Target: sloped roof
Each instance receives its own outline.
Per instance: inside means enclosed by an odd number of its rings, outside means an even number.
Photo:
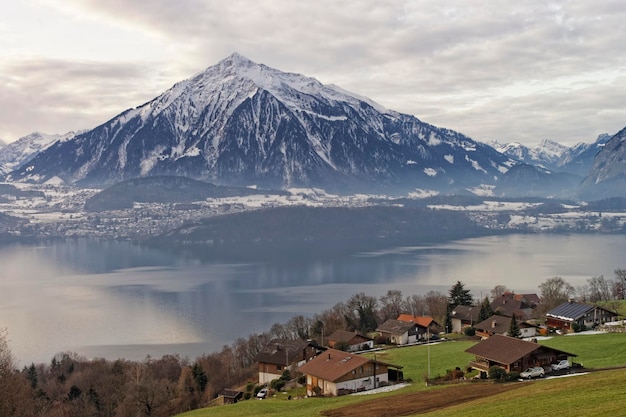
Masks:
[[[328,338],[328,340],[347,343],[356,337],[360,340],[372,340],[372,339],[357,332],[352,332],[344,330],[337,330],[331,334]]]
[[[377,327],[376,331],[388,333],[397,334],[401,335],[408,331],[417,324],[410,322],[401,321],[399,320],[390,319]]]
[[[522,310],[532,309],[531,305],[523,299],[517,299],[512,295],[510,296],[504,295],[494,299],[490,304],[493,311],[499,312],[501,315],[510,316],[514,314],[518,315],[524,315]]]
[[[422,327],[428,327],[432,324],[438,325],[435,320],[431,317],[425,316],[415,316],[408,314],[401,314],[397,319],[398,321],[411,322],[415,323]]]
[[[470,306],[458,305],[452,310],[451,319],[459,319],[464,321],[468,321],[477,322],[480,312],[480,307],[474,306]]]
[[[238,399],[242,397],[243,397],[244,392],[235,390],[229,389],[224,389],[218,394],[225,397],[234,399]]]
[[[490,331],[495,333],[502,334],[506,333],[510,330],[511,318],[509,317],[497,315],[494,315],[479,323],[474,326],[477,330]]]
[[[531,342],[498,334],[494,335],[465,350],[467,352],[494,362],[508,365],[536,351],[551,351],[569,355],[570,356],[576,356],[576,355],[556,349],[544,346],[534,342]]]
[[[556,318],[564,320],[577,320],[596,308],[601,308],[595,306],[581,303],[571,302],[565,302],[546,313],[546,316],[550,316]]]
[[[298,372],[318,377],[328,381],[334,381],[371,361],[365,357],[358,355],[333,349],[328,349],[325,353],[316,357],[298,368]]]
[[[286,365],[286,362],[290,363],[298,358],[309,343],[305,341],[299,340],[273,339],[257,354],[256,359],[257,362],[282,365]]]
[[[304,364],[297,369],[297,372],[310,375],[329,381],[333,382],[345,375],[368,363],[375,363],[384,365],[393,368],[402,369],[403,366],[388,363],[369,359],[363,356],[334,349],[328,349],[327,351]]]

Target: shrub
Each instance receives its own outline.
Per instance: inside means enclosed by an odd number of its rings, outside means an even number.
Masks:
[[[285,385],[285,379],[284,381],[281,377],[280,379],[275,379],[270,382],[270,387],[275,390],[280,392]]]
[[[493,366],[489,368],[489,378],[499,382],[504,382],[507,378],[507,373],[505,369],[499,366]]]
[[[464,328],[464,334],[467,336],[475,336],[475,328],[473,327],[469,327],[469,326]]]

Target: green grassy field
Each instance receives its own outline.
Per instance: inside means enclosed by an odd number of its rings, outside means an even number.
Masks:
[[[559,413],[564,416],[619,415],[626,407],[626,370],[621,369],[575,376],[522,383],[524,387],[509,392],[423,415],[436,416],[489,416],[546,415],[550,413]],[[346,396],[335,398],[309,398],[287,401],[288,394],[280,394],[263,401],[255,400],[245,401],[232,405],[201,409],[180,415],[186,417],[287,416],[302,417],[319,416],[320,412],[376,398],[391,397],[410,392],[434,389],[445,389],[445,387],[426,387],[424,377],[428,372],[429,358],[431,376],[444,375],[448,369],[459,367],[464,370],[473,356],[463,351],[477,342],[469,341],[451,341],[428,346],[424,345],[390,350],[376,353],[376,359],[404,366],[404,376],[413,380],[413,385],[394,392],[361,396]],[[599,368],[626,365],[626,334],[600,334],[594,335],[558,336],[539,343],[578,355],[574,360],[588,368]]]
[[[580,416],[613,416],[624,415],[626,408],[626,369],[590,373],[583,375],[521,383],[527,385],[516,390],[433,412],[419,415],[433,417],[473,417],[496,416],[545,416],[554,415],[571,417]]]

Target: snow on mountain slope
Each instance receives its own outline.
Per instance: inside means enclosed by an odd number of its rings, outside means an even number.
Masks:
[[[388,110],[368,99],[302,75],[282,72],[234,54],[190,78],[178,83],[158,97],[136,108],[128,110],[90,131],[77,135],[71,140],[55,143],[7,176],[10,180],[43,182],[55,176],[68,183],[104,185],[130,178],[159,175],[180,175],[212,182],[219,185],[256,186],[268,188],[314,187],[343,192],[364,191],[403,191],[419,189],[444,190],[464,190],[493,183],[515,163],[508,157],[457,132],[423,123],[415,117]]]
[[[26,162],[40,152],[44,150],[53,143],[60,140],[68,140],[75,136],[76,132],[69,132],[63,135],[55,134],[46,134],[38,132],[34,132],[15,141],[1,148],[0,149],[0,171],[5,175],[20,165]]]

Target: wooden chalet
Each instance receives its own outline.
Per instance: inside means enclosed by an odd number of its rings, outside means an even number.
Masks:
[[[520,372],[530,367],[539,366],[546,367],[559,360],[577,356],[577,355],[556,349],[541,345],[535,342],[523,340],[497,334],[495,334],[490,337],[465,350],[467,352],[475,355],[475,360],[469,363],[471,367],[481,372],[488,373],[491,366],[498,366],[509,372],[513,371]]]
[[[334,349],[329,349],[323,353],[299,367],[296,372],[306,375],[306,382],[307,396],[335,396],[378,388],[383,385],[387,385],[390,381],[402,379],[401,366],[382,362],[359,355]]]
[[[281,376],[285,369],[291,369],[295,366],[299,366],[319,353],[318,347],[310,342],[299,340],[275,339],[271,341],[257,354],[256,359],[258,366],[259,384],[265,384],[277,379]]]
[[[598,306],[569,301],[558,306],[546,313],[546,326],[556,328],[566,332],[574,331],[573,327],[575,324],[581,327],[592,328],[597,325],[612,321],[616,321],[619,318],[617,313]]]
[[[328,337],[328,346],[335,349],[352,352],[371,349],[374,347],[374,340],[357,332],[353,332],[342,330],[337,330]]]
[[[493,315],[487,319],[475,325],[476,335],[484,338],[489,337],[495,334],[498,334],[507,336],[511,325],[511,317],[497,315]],[[517,322],[521,333],[521,338],[531,338],[537,335],[538,326],[525,322]]]
[[[407,314],[401,314],[396,320],[414,323],[418,325],[418,330],[421,336],[427,336],[437,335],[443,331],[443,327],[435,321],[432,317],[426,316],[415,316]]]

